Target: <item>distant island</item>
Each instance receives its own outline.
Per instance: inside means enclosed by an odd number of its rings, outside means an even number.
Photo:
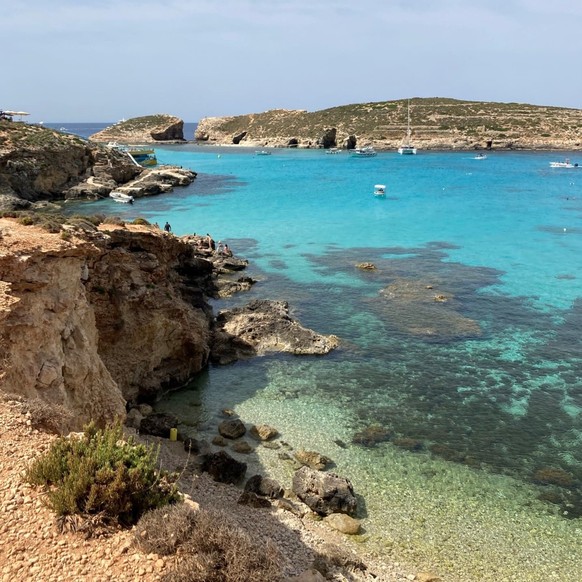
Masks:
[[[121,121],[101,131],[90,136],[90,141],[103,143],[114,142],[125,144],[149,143],[170,142],[185,142],[183,128],[184,124],[183,120],[175,116],[167,114],[155,114],[153,115],[143,116]]]
[[[346,105],[313,112],[281,109],[237,116],[204,118],[199,122],[195,135],[198,142],[220,145],[245,145],[253,147],[341,148],[346,149],[370,145],[380,150],[397,149],[402,143],[407,131],[407,116],[409,103],[413,144],[421,150],[472,150],[487,149],[510,150],[576,150],[582,148],[582,110],[577,109],[524,104],[469,101],[446,98],[415,98],[408,100],[400,100]]]

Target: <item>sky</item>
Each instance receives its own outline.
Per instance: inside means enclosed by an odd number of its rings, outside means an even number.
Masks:
[[[582,2],[575,0],[278,0],[0,0],[0,109],[28,111],[30,122],[105,122],[165,112],[194,123],[204,117],[246,114],[281,108],[313,111],[346,104],[423,97],[439,97],[582,108]]]

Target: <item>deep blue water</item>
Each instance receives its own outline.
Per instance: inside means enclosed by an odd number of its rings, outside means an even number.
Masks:
[[[316,447],[333,457],[344,473],[356,466],[362,471],[380,471],[363,484],[371,504],[389,494],[383,481],[394,467],[378,468],[395,455],[413,455],[469,470],[487,480],[491,474],[511,476],[520,483],[531,484],[536,470],[550,468],[565,471],[578,483],[582,480],[582,169],[551,169],[548,162],[564,157],[549,153],[493,152],[483,161],[466,152],[428,153],[403,158],[392,151],[367,160],[309,150],[273,150],[272,156],[256,156],[253,149],[186,145],[157,148],[158,160],[191,168],[200,174],[192,185],[164,196],[136,200],[131,207],[104,200],[90,205],[91,212],[109,212],[129,218],[143,216],[161,224],[168,219],[175,234],[210,233],[250,260],[249,274],[260,280],[249,294],[215,304],[216,310],[257,297],[288,300],[296,317],[307,327],[341,337],[341,348],[323,358],[269,356],[224,367],[212,367],[187,388],[171,394],[157,407],[177,412],[183,421],[211,434],[224,407],[234,408],[246,422],[276,424],[288,441],[293,434],[297,447]],[[372,426],[391,433],[393,439],[370,449],[357,442],[359,433]],[[394,445],[394,438],[417,439],[421,452],[410,453]],[[388,185],[386,199],[374,198],[373,189],[378,182]],[[375,263],[376,271],[364,271],[354,266],[362,261]],[[339,437],[348,447],[343,451],[333,444]]]

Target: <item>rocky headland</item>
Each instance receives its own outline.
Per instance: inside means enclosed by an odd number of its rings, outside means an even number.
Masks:
[[[476,150],[481,149],[514,150],[578,150],[582,148],[582,110],[567,108],[540,106],[525,104],[466,101],[444,98],[415,98],[410,100],[410,113],[413,145],[422,150]],[[381,150],[395,150],[402,144],[407,128],[408,100],[379,102],[347,105],[313,112],[281,109],[238,116],[204,118],[199,122],[195,135],[196,140],[201,143],[258,147],[342,148],[347,149],[369,145]]]
[[[163,193],[172,190],[174,186],[190,184],[195,178],[196,173],[182,168],[170,166],[148,169],[139,166],[128,156],[117,148],[110,148],[97,143],[91,143],[79,137],[40,126],[4,120],[0,120],[0,210],[16,210],[40,208],[52,202],[73,199],[94,199],[106,197],[114,190],[126,191],[137,197]]]
[[[231,258],[227,263],[221,255],[204,247],[202,237],[178,237],[146,224],[94,224],[76,219],[61,225],[60,232],[47,232],[41,228],[15,219],[0,219],[0,278],[1,282],[0,339],[3,367],[0,379],[0,389],[63,407],[73,413],[77,429],[90,420],[106,423],[125,415],[126,404],[151,400],[164,391],[182,385],[205,367],[213,356],[213,344],[219,346],[220,359],[231,361],[259,353],[245,334],[229,327],[227,339],[223,326],[218,325],[208,300],[250,286],[252,279],[240,280],[239,272],[247,263]],[[267,309],[268,301],[260,312],[265,332],[252,321],[257,318],[257,309],[251,306],[246,317],[236,310],[238,325],[246,331],[254,327],[254,335],[285,336],[291,326],[299,338],[287,344],[264,340],[272,349],[307,354],[325,354],[337,345],[337,340],[306,330],[290,317],[288,308]]]
[[[101,131],[90,136],[90,141],[97,142],[116,142],[122,144],[145,144],[164,142],[168,143],[185,142],[183,131],[184,122],[181,118],[166,114],[151,115],[133,118],[121,121]]]

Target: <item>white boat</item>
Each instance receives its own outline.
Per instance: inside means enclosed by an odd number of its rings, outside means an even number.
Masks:
[[[266,150],[261,150],[259,151],[255,151],[255,155],[262,156],[271,155],[271,152]]]
[[[340,154],[342,150],[338,148],[330,148],[326,150],[326,154]]]
[[[374,187],[374,196],[379,197],[384,197],[386,194],[386,185],[380,184],[376,184]]]
[[[350,151],[350,155],[354,157],[373,157],[378,154],[372,146],[366,146],[361,148],[356,148]]]
[[[555,168],[574,168],[578,167],[578,163],[573,163],[567,158],[562,162],[550,162],[550,167]]]
[[[130,195],[117,191],[112,191],[109,195],[113,200],[117,202],[133,204],[134,200],[134,197]]]
[[[487,155],[485,154],[479,153],[472,159],[481,160],[487,159]]]
[[[410,104],[408,99],[407,116],[407,129],[406,140],[398,149],[398,153],[402,155],[414,155],[418,152],[415,147],[411,145],[411,139],[410,116]]]

